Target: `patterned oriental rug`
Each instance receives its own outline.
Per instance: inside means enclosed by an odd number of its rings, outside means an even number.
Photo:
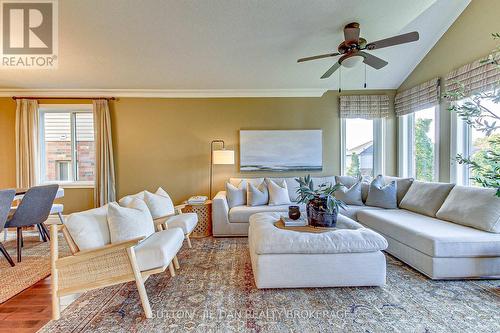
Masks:
[[[184,248],[179,256],[181,267],[176,277],[171,278],[167,272],[152,277],[145,283],[155,318],[148,320],[144,319],[135,284],[129,283],[83,294],[62,313],[62,320],[49,322],[40,332],[500,332],[500,280],[466,281],[432,281],[396,259],[388,255],[387,283],[386,287],[286,289],[260,290],[255,288],[246,238],[233,238],[221,239],[207,238],[193,241],[194,249]]]

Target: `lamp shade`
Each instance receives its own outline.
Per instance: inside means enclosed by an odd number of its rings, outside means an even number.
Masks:
[[[215,150],[212,152],[213,156],[213,164],[223,164],[230,165],[235,163],[234,160],[234,151],[232,150]]]

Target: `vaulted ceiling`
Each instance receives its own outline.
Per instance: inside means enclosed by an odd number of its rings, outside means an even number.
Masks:
[[[372,41],[415,30],[420,33],[420,41],[370,52],[388,61],[389,65],[379,71],[367,68],[368,89],[394,89],[398,87],[466,7],[470,0],[379,0],[375,1],[353,0],[272,0],[264,1],[242,0],[173,0],[169,1],[153,0],[142,1],[130,0],[59,0],[59,68],[54,70],[0,70],[0,88],[30,89],[35,88],[62,89],[194,89],[338,89],[338,74],[324,81],[319,78],[337,59],[325,59],[300,64],[296,63],[297,58],[334,51],[343,39],[342,29],[345,24],[355,21],[361,24],[361,36]],[[362,89],[364,80],[364,64],[354,68],[342,70],[342,90]]]

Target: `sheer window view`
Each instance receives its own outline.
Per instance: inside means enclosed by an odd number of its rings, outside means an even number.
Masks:
[[[345,154],[344,158],[345,164],[345,174],[352,176],[373,176],[373,157],[374,153],[373,146],[374,139],[373,130],[373,120],[361,119],[345,119]]]
[[[433,181],[435,173],[435,107],[429,108],[414,113],[414,133],[413,137],[414,139],[412,152],[414,157],[414,162],[415,178],[424,181]]]
[[[95,148],[94,143],[93,114],[90,112],[46,112],[41,112],[42,134],[42,152],[41,160],[42,178],[43,182],[61,182],[94,181]]]
[[[493,130],[488,137],[484,131],[478,130],[472,126],[467,126],[467,130],[469,133],[467,142],[468,146],[461,149],[461,151],[465,152],[466,157],[470,157],[471,160],[486,170],[490,170],[493,172],[494,168],[491,159],[486,158],[490,151],[500,151],[500,130],[497,128]],[[482,99],[481,104],[489,110],[496,116],[500,116],[500,104],[496,104],[490,99]],[[477,175],[473,170],[463,169],[466,173],[466,185],[481,186],[474,179]]]

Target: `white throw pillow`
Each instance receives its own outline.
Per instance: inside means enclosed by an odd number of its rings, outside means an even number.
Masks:
[[[70,214],[66,219],[65,224],[71,236],[80,250],[88,250],[102,247],[110,243],[110,233],[107,220],[108,208],[108,204],[101,207],[85,211]]]
[[[269,206],[278,205],[282,205],[291,204],[291,203],[286,182],[284,180],[277,183],[269,179],[266,179],[268,187],[269,195]]]
[[[136,194],[128,195],[120,199],[118,203],[123,207],[127,207],[132,201],[135,198],[144,200],[144,192],[146,191],[142,191]]]
[[[340,200],[342,200],[345,204],[363,206],[362,195],[362,182],[358,182],[349,187],[343,184],[335,191],[335,197]]]
[[[144,200],[154,220],[155,219],[169,215],[175,214],[175,211],[173,203],[169,195],[161,187],[154,193],[149,192],[144,190]]]
[[[239,186],[234,186],[234,185],[230,183],[226,183],[226,194],[229,208],[232,208],[236,206],[241,206],[246,204],[246,181],[242,180],[238,185]]]
[[[247,205],[250,206],[256,206],[267,205],[269,200],[269,194],[267,185],[264,181],[258,186],[254,186],[253,184],[249,183],[247,185]]]
[[[129,206],[130,207],[122,207],[118,204],[114,202],[108,205],[108,213],[107,218],[111,239],[111,243],[121,242],[140,237],[147,237],[155,232],[153,220],[148,208],[144,201],[139,199],[133,199]]]

